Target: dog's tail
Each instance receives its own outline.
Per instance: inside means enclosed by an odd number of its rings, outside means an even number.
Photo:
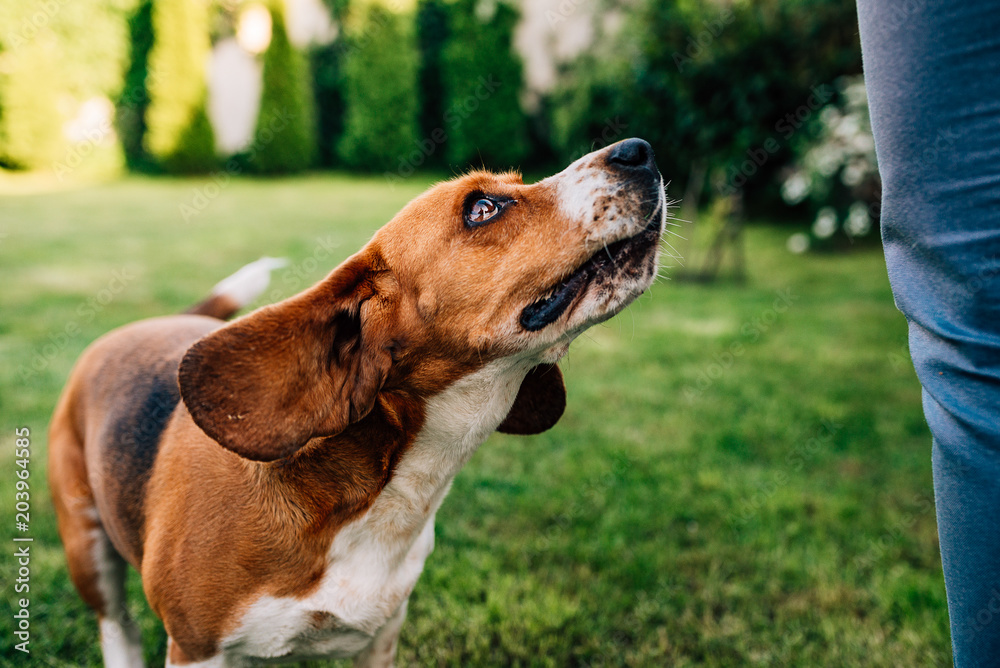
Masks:
[[[262,294],[269,286],[271,271],[287,265],[287,260],[280,258],[264,257],[243,267],[217,284],[207,299],[185,311],[185,313],[203,315],[223,320],[227,320]]]

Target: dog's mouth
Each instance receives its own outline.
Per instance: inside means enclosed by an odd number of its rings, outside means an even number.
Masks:
[[[656,207],[646,227],[634,236],[622,239],[599,250],[570,275],[547,291],[547,296],[530,304],[523,309],[519,320],[522,327],[529,332],[538,331],[558,320],[587,289],[598,279],[614,276],[620,270],[646,257],[658,242],[661,232],[660,208]]]

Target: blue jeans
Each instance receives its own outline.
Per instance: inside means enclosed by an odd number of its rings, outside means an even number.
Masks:
[[[924,411],[933,436],[933,473],[938,525],[956,666],[1000,666],[1000,4],[994,0],[858,0],[864,67],[883,189],[882,233],[889,276],[897,306],[908,318],[910,351],[923,391]]]

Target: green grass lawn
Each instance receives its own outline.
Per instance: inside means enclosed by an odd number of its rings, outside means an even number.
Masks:
[[[783,247],[788,230],[759,225],[748,230],[749,282],[699,285],[664,279],[622,315],[578,340],[563,363],[570,404],[558,427],[538,437],[491,437],[457,479],[437,518],[437,546],[414,593],[401,641],[398,665],[681,666],[926,666],[950,664],[946,608],[932,503],[929,435],[922,417],[918,384],[905,350],[905,321],[893,306],[881,253],[875,247],[841,255],[792,256]],[[283,298],[317,281],[428,183],[420,180],[390,190],[382,180],[319,176],[279,181],[234,180],[218,192],[206,181],[131,179],[94,188],[4,197],[0,205],[0,472],[3,601],[0,605],[2,664],[42,666],[100,665],[96,624],[69,582],[45,480],[46,431],[53,405],[76,357],[96,336],[129,321],[181,310],[202,297],[215,282],[260,255],[287,256],[293,264],[278,273],[266,301]],[[12,649],[14,500],[13,439],[18,425],[31,428],[31,656]],[[166,635],[142,598],[137,577],[129,582],[150,665],[163,665]],[[181,205],[196,209],[185,222]]]

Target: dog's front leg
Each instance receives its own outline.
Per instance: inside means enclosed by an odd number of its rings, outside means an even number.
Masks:
[[[381,627],[374,637],[370,645],[354,658],[354,668],[389,668],[393,666],[397,648],[397,643],[401,627],[405,619],[408,600],[404,600],[392,617]]]

